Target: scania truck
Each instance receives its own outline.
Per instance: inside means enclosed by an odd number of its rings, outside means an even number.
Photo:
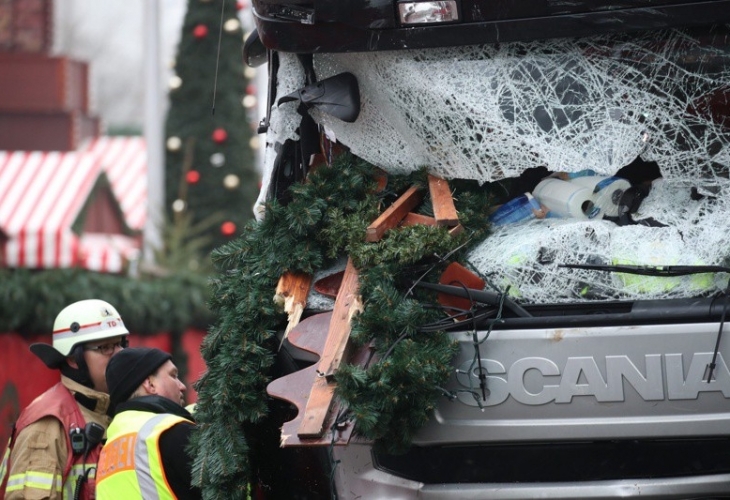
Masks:
[[[501,321],[467,322],[448,331],[459,347],[444,396],[405,453],[390,453],[359,438],[321,453],[292,452],[289,472],[303,482],[296,498],[387,499],[606,499],[610,498],[695,499],[730,498],[730,338],[722,333],[730,304],[727,295],[730,240],[730,0],[520,0],[252,0],[256,31],[248,40],[245,57],[250,65],[268,64],[269,84],[267,110],[259,129],[266,142],[266,175],[259,206],[301,177],[323,137],[392,175],[423,169],[448,181],[464,179],[488,186],[508,179],[525,181],[523,191],[533,191],[542,178],[619,177],[626,182],[600,214],[573,217],[557,214],[496,226],[468,255],[473,271],[508,291]],[[291,347],[291,357],[306,360],[306,354]],[[314,467],[317,455],[326,457],[323,468]]]

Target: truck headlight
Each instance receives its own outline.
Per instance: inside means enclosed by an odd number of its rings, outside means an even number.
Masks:
[[[433,23],[444,23],[458,21],[459,18],[456,0],[449,0],[445,1],[434,1],[404,2],[398,3],[399,17],[401,24],[406,25]]]

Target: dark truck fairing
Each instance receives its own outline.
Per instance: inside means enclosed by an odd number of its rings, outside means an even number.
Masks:
[[[444,24],[405,26],[398,22],[397,3],[392,0],[364,0],[352,1],[330,0],[295,1],[290,0],[252,0],[260,38],[268,48],[285,52],[300,53],[377,51],[442,47],[473,44],[539,40],[560,37],[578,37],[612,33],[640,31],[682,26],[688,27],[729,21],[730,0],[701,1],[668,0],[582,1],[571,2],[536,0],[513,1],[505,0],[490,2],[478,0],[460,0],[456,2],[460,17],[458,21]]]

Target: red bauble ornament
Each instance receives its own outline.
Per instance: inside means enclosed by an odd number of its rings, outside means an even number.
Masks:
[[[227,139],[227,133],[225,129],[221,128],[217,128],[213,131],[212,135],[212,139],[215,143],[220,144],[226,141]]]
[[[236,6],[236,10],[240,10],[245,9],[247,5],[245,1],[237,1]]]
[[[207,26],[203,24],[199,24],[194,27],[193,32],[193,36],[197,39],[201,39],[205,38],[208,34],[208,30],[209,31]]]
[[[191,170],[186,173],[186,181],[190,184],[195,184],[199,182],[200,178],[200,174],[197,170]]]
[[[222,224],[220,229],[223,236],[230,236],[234,235],[236,230],[236,224],[230,221],[227,221]]]

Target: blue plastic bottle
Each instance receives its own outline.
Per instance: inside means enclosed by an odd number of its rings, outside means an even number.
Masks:
[[[503,225],[537,217],[535,211],[540,211],[542,208],[537,200],[528,192],[509,201],[498,208],[489,218],[490,222],[495,225]]]
[[[584,177],[589,177],[598,175],[596,173],[596,172],[590,169],[586,169],[576,172],[571,172],[567,174],[568,180],[573,179]]]

